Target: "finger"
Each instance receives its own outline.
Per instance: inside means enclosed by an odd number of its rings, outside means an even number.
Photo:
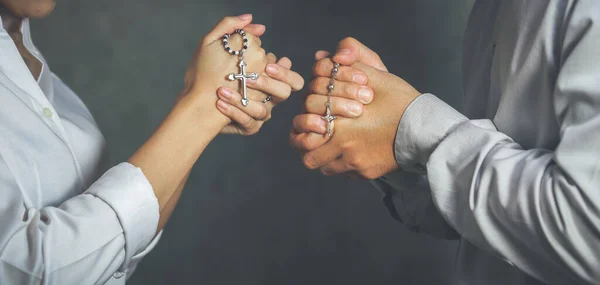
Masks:
[[[233,122],[237,123],[242,130],[242,133],[248,134],[252,134],[257,132],[262,122],[255,120],[247,114],[243,112],[238,108],[225,102],[225,101],[218,99],[216,105],[218,110],[226,116],[230,118]]]
[[[269,111],[265,105],[261,102],[250,100],[247,106],[243,106],[241,102],[242,96],[237,92],[230,89],[226,87],[222,87],[217,90],[217,94],[218,98],[228,104],[235,108],[239,109],[240,112],[245,114],[249,116],[254,120],[263,121],[269,119]],[[233,120],[241,124],[237,119],[231,118]],[[244,119],[248,119],[243,116],[237,118]],[[236,115],[239,112],[235,112]]]
[[[296,72],[292,71],[284,66],[277,64],[268,64],[266,67],[266,73],[272,78],[279,81],[283,82],[291,87],[292,90],[297,91],[301,90],[304,85],[304,80],[301,75]]]
[[[374,94],[373,90],[368,86],[361,85],[356,83],[351,83],[335,80],[333,86],[333,90],[331,90],[331,95],[334,97],[340,97],[361,102],[363,104],[368,104],[373,101]],[[330,90],[331,80],[330,78],[322,77],[317,77],[312,80],[310,84],[310,92],[312,93],[325,95],[328,94]]]
[[[329,138],[327,135],[323,135],[315,133],[298,133],[292,132],[290,136],[290,144],[295,148],[303,152],[311,151],[318,148],[322,146],[327,142]]]
[[[237,33],[234,33],[228,38],[221,37],[222,43],[230,48],[229,52],[241,50],[245,45],[249,48],[245,51],[254,55],[263,55],[267,54],[261,46],[260,39],[252,34],[245,33],[245,38],[241,36]],[[244,41],[248,41],[245,44]]]
[[[335,160],[342,155],[341,149],[335,144],[332,144],[333,141],[330,142],[322,146],[308,152],[303,155],[303,162],[307,168],[312,169],[316,169],[328,164]]]
[[[249,24],[243,28],[246,32],[255,36],[256,37],[258,37],[263,36],[266,30],[266,26],[261,24]]]
[[[315,60],[318,61],[329,56],[330,53],[326,51],[322,50],[320,50],[315,53]]]
[[[284,57],[280,59],[279,60],[277,63],[278,64],[284,67],[284,68],[291,69],[292,65],[292,61],[287,57]]]
[[[338,49],[334,56],[333,55],[333,60],[341,64],[350,66],[357,62],[361,62],[365,64],[373,67],[382,71],[387,71],[386,67],[383,63],[379,55],[354,38],[349,37],[342,40],[338,45]]]
[[[293,129],[295,133],[315,133],[323,135],[327,133],[327,126],[326,121],[322,119],[320,115],[312,114],[301,114],[294,117],[293,122]]]
[[[321,171],[324,175],[329,176],[345,173],[353,170],[349,168],[347,164],[343,160],[338,158],[325,165],[320,168]]]
[[[291,86],[283,82],[274,79],[267,76],[260,76],[255,80],[251,79],[247,81],[249,87],[255,90],[257,90],[270,95],[273,97],[271,101],[275,104],[287,100],[291,93]]]
[[[368,81],[368,78],[365,72],[350,66],[343,66],[343,65],[338,68],[338,72],[335,78],[336,80],[348,82],[352,82],[363,85],[366,85]],[[325,58],[316,62],[313,68],[313,75],[320,77],[327,77],[331,78],[334,67],[333,61],[329,58]]]
[[[245,14],[238,16],[229,16],[224,18],[207,34],[205,36],[202,41],[202,45],[205,46],[213,42],[222,38],[224,34],[231,33],[237,29],[243,28],[252,22],[252,14]]]
[[[363,104],[356,101],[344,98],[336,97],[330,97],[330,108],[332,115],[336,116],[340,116],[348,118],[355,118],[360,116],[363,112]],[[304,107],[306,112],[313,114],[326,114],[326,104],[328,99],[326,95],[312,94],[306,97]]]
[[[277,62],[277,58],[275,54],[271,53],[269,53],[266,55],[267,59],[267,64],[273,63]]]

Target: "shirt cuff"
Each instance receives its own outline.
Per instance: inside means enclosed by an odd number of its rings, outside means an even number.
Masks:
[[[122,163],[110,169],[85,192],[91,194],[99,198],[109,205],[116,213],[124,233],[125,243],[125,260],[119,271],[125,271],[128,267],[132,257],[146,248],[152,240],[156,233],[159,219],[159,208],[158,201],[148,180],[140,169],[128,163]]]
[[[468,120],[465,116],[432,94],[423,94],[415,99],[407,108],[399,124],[396,136],[395,145],[395,157],[398,164],[402,169],[417,172],[425,172],[425,166],[434,150],[445,137],[455,128]]]

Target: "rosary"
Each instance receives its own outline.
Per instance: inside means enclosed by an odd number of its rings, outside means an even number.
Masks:
[[[226,52],[230,53],[230,54],[239,56],[239,62],[240,74],[230,73],[227,78],[231,81],[240,80],[242,87],[242,98],[241,102],[243,106],[247,106],[249,102],[247,95],[247,80],[250,79],[255,80],[259,78],[259,74],[255,72],[247,74],[246,69],[247,65],[244,58],[244,54],[248,47],[248,39],[245,32],[241,29],[237,29],[235,32],[242,36],[243,40],[243,47],[241,50],[237,51],[231,49],[228,44],[228,39],[232,36],[229,34],[225,34],[223,38],[223,44]]]
[[[337,74],[339,71],[340,64],[335,62],[334,61],[334,66],[331,73],[331,78],[329,86],[328,84],[328,89],[326,105],[326,111],[325,115],[321,117],[322,119],[326,121],[327,125],[327,133],[330,138],[332,135],[333,125],[333,121],[337,119],[337,117],[332,115],[331,110],[331,99],[332,93],[335,87],[335,78]]]

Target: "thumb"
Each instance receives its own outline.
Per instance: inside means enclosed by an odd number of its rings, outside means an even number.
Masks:
[[[202,45],[205,46],[213,42],[222,38],[225,34],[234,32],[237,29],[241,29],[245,27],[252,22],[252,14],[246,14],[238,16],[229,16],[224,18],[207,34],[205,36],[202,41]]]
[[[351,37],[347,37],[338,44],[338,49],[336,53],[333,58],[334,61],[339,63],[343,65],[352,65],[357,62],[360,62],[382,71],[388,71],[386,67],[380,58],[379,55],[363,44],[357,40]]]

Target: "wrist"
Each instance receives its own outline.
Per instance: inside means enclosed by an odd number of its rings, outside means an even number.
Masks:
[[[399,166],[406,170],[419,171],[423,171],[426,166],[430,156],[439,144],[454,128],[468,120],[466,117],[433,95],[431,94],[423,94],[411,102],[404,112],[399,124],[395,141],[395,155]]]
[[[216,107],[216,103],[218,99],[216,95],[216,91],[196,90],[182,92],[181,99],[178,101],[173,109],[172,113],[183,113],[180,115],[189,118],[190,118],[195,122],[198,127],[206,130],[212,133],[216,131],[215,135],[232,121],[229,118],[221,113]]]

